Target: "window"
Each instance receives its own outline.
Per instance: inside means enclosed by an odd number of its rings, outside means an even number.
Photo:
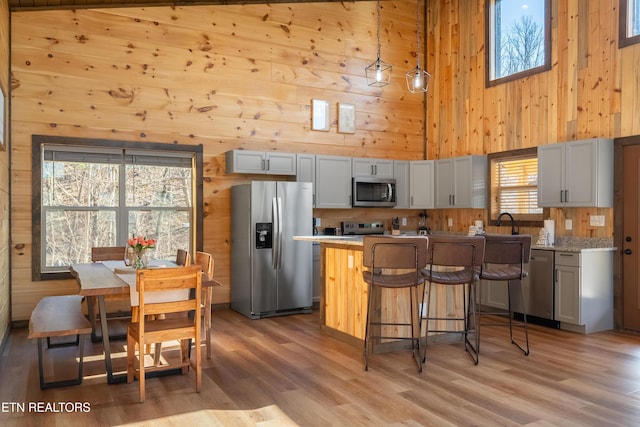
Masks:
[[[538,169],[537,148],[498,153],[493,153],[488,156],[490,167],[490,219],[495,221],[501,212],[508,212],[518,221],[528,223],[538,221],[543,221],[543,208],[538,207],[537,195]]]
[[[484,43],[488,46],[486,58],[487,79],[486,83],[487,87],[510,81],[547,70],[551,69],[551,21],[550,0],[487,0],[485,4],[486,39]]]
[[[620,0],[619,31],[619,46],[623,47],[638,43],[640,42],[640,0]]]
[[[173,146],[158,144],[143,148],[138,144],[111,141],[91,144],[91,140],[76,141],[70,138],[34,137],[34,153],[40,153],[39,168],[34,167],[34,193],[39,198],[40,216],[34,215],[34,225],[38,224],[39,245],[34,244],[34,254],[39,253],[38,269],[40,273],[53,273],[68,272],[71,263],[90,262],[91,246],[125,246],[127,238],[134,234],[156,239],[158,243],[149,253],[151,259],[174,259],[178,248],[192,250],[198,242],[194,241],[194,232],[201,229],[196,220],[199,216],[196,211],[197,200],[201,199],[201,190],[196,191],[196,176],[202,176],[196,165],[201,165],[201,146],[177,150]]]

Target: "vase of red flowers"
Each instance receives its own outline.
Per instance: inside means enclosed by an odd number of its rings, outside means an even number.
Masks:
[[[148,261],[146,251],[149,249],[155,248],[156,240],[154,239],[148,239],[143,236],[135,236],[135,234],[127,241],[128,245],[127,264],[132,266],[135,270],[147,267]]]

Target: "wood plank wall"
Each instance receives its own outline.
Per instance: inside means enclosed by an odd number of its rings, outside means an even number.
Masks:
[[[9,145],[9,133],[4,131],[2,138],[4,142],[4,147],[0,149],[0,347],[1,349],[9,330],[10,320],[10,252],[10,221],[9,196],[10,182],[8,149]],[[3,110],[5,114],[3,122],[8,130],[8,115],[9,93],[9,9],[7,0],[0,0],[0,87],[4,93],[6,106]]]
[[[640,133],[638,97],[640,77],[640,45],[618,49],[618,0],[587,1],[581,0],[552,0],[552,67],[550,71],[485,89],[485,41],[484,1],[453,0],[428,2],[427,68],[432,75],[432,83],[427,102],[427,158],[434,159],[470,154],[485,154],[572,140],[599,137],[612,138]],[[556,220],[556,236],[613,237],[613,209],[551,209],[550,218]],[[464,230],[476,219],[487,219],[485,210],[439,210],[430,213],[430,224],[434,229],[447,230],[447,218],[453,218],[453,230]],[[590,215],[605,215],[605,227],[590,227],[589,222]],[[564,230],[564,219],[573,219],[573,231]],[[522,229],[536,236],[539,229]],[[493,232],[499,229],[488,226],[486,230]]]
[[[365,85],[363,69],[376,55],[375,2],[133,8],[65,11],[16,12],[12,14],[12,222],[13,244],[12,272],[13,320],[26,319],[40,296],[75,291],[74,282],[31,282],[31,243],[30,196],[30,135],[43,134],[204,145],[204,248],[216,256],[217,276],[225,286],[215,292],[216,304],[229,301],[229,186],[257,177],[224,175],[224,151],[235,148],[405,159],[434,159],[469,154],[482,154],[597,136],[612,137],[639,134],[640,45],[618,49],[618,1],[552,0],[552,69],[545,73],[487,89],[484,85],[484,0],[428,1],[426,67],[432,75],[425,121],[421,98],[406,91],[403,74],[415,65],[415,5],[414,1],[382,1],[382,58],[394,66],[392,85],[378,90]],[[573,231],[558,228],[556,235],[610,237],[613,232],[613,209],[551,209],[551,216],[559,224],[573,218]],[[429,225],[435,230],[447,230],[447,218],[453,218],[452,231],[463,231],[476,219],[487,219],[485,210],[430,210]],[[381,219],[406,215],[414,227],[418,211],[318,210],[325,226],[337,225],[342,218]],[[314,98],[330,101],[332,126],[329,132],[309,131],[310,101]],[[337,134],[335,112],[338,101],[356,105],[356,134]],[[605,215],[606,227],[590,227],[588,217],[594,214]],[[538,229],[522,230],[537,236]]]
[[[14,12],[12,16],[13,129],[14,146],[12,166],[13,202],[13,320],[27,319],[35,303],[44,295],[77,292],[73,281],[31,281],[31,219],[27,213],[31,211],[31,134],[36,134],[204,145],[204,250],[212,253],[216,260],[216,276],[224,286],[215,290],[214,303],[229,302],[230,187],[260,176],[225,175],[224,152],[233,149],[271,150],[367,157],[397,158],[407,160],[425,158],[423,96],[408,93],[403,74],[415,65],[415,1],[382,1],[381,32],[382,58],[394,66],[393,83],[383,89],[366,86],[364,67],[376,58],[376,2],[363,2],[128,8],[117,9]],[[310,131],[311,99],[327,100],[331,106],[329,132]],[[336,128],[336,111],[338,102],[356,105],[356,134],[340,134]]]

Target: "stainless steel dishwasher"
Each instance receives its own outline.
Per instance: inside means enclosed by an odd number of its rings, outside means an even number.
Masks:
[[[526,312],[528,317],[529,322],[536,323],[552,327],[559,328],[559,322],[554,320],[554,254],[554,250],[532,249],[529,265],[524,267],[529,271],[529,277],[524,281],[525,302],[527,306]],[[513,300],[517,301],[515,308],[518,317],[522,317],[522,312],[517,294]]]

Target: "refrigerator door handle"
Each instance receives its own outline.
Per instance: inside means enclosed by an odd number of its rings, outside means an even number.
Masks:
[[[273,231],[272,254],[272,267],[277,270],[278,263],[277,256],[278,256],[280,240],[279,237],[279,221],[278,212],[277,201],[276,197],[272,197],[272,213]]]
[[[283,235],[283,217],[282,202],[282,198],[278,197],[277,200],[278,217],[277,238],[278,242],[277,249],[277,260],[276,269],[280,269],[282,265],[282,251],[283,241],[282,243]]]

